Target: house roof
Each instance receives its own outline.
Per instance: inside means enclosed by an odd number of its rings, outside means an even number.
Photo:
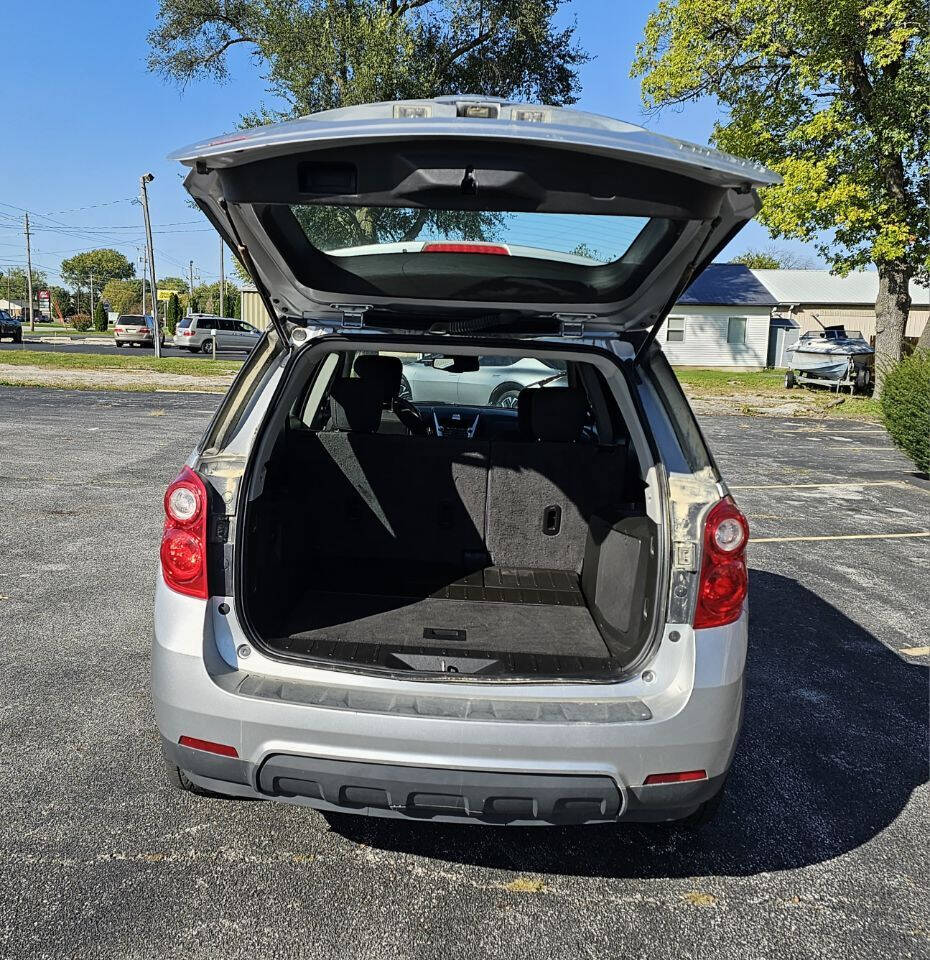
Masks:
[[[834,275],[825,270],[790,270],[751,270],[759,282],[764,285],[779,304],[842,305],[874,305],[878,292],[878,276],[876,271],[864,271],[852,272],[845,277]],[[919,306],[930,304],[930,288],[912,282],[910,288],[913,304]]]
[[[779,303],[767,287],[754,276],[755,272],[740,264],[723,264],[713,263],[707,267],[678,300],[678,304],[699,305],[719,305],[734,306],[741,305],[774,306]]]

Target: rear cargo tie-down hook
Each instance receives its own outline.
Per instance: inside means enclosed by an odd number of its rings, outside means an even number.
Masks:
[[[464,176],[461,185],[461,190],[464,195],[477,196],[477,180],[474,171],[474,167],[470,165],[465,168]]]

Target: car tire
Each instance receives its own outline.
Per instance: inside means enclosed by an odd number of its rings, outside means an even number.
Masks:
[[[198,786],[191,781],[183,770],[174,764],[166,763],[166,777],[169,787],[177,791],[190,793],[198,796],[209,797],[219,797],[223,795],[205,789]]]
[[[21,344],[22,342],[22,334],[15,336],[11,339],[14,344]]]
[[[794,373],[795,372],[788,370],[785,375],[785,388],[790,389],[794,388],[797,384],[797,380]]]
[[[725,783],[716,794],[704,802],[693,812],[686,817],[673,822],[673,826],[687,830],[695,830],[700,829],[712,822],[716,816],[723,800],[725,789]]]
[[[212,338],[207,337],[201,345],[200,349],[203,354],[212,354],[213,350],[213,343]]]
[[[521,384],[511,383],[505,383],[496,388],[492,394],[489,401],[490,406],[499,407],[506,409],[516,409],[519,395],[522,389]]]

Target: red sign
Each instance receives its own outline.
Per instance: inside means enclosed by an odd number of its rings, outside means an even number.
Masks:
[[[37,296],[39,301],[50,301],[50,292],[47,290],[39,290]]]

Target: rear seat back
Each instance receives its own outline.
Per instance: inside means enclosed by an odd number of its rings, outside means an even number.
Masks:
[[[475,569],[485,556],[484,529],[489,452],[487,443],[333,431],[320,433],[298,432],[291,436],[288,453],[290,490],[298,484],[306,489],[309,519],[303,535],[317,557],[405,562],[419,566],[437,564],[458,569]]]
[[[588,405],[584,390],[554,387],[523,390],[519,400],[519,413],[524,442],[492,442],[486,520],[486,541],[495,565],[505,567],[540,568],[581,571],[590,517],[609,512],[610,505],[621,497],[625,454],[617,447],[603,448],[582,440]]]

